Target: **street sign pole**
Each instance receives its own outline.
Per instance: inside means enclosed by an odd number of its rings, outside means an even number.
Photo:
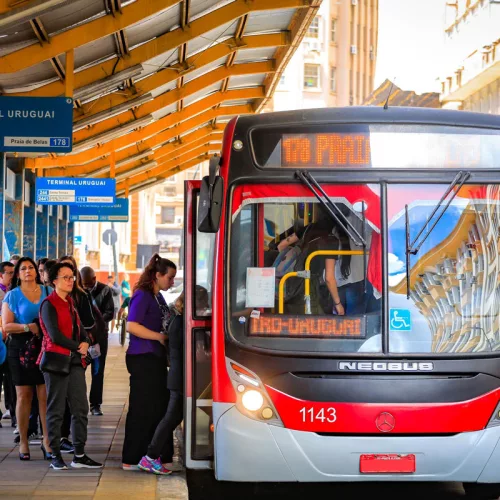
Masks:
[[[117,256],[116,245],[116,241],[112,246],[113,265],[114,271],[115,281],[116,279],[117,284],[119,284],[118,271]],[[114,224],[115,223],[111,223],[112,232],[113,231],[115,231]]]

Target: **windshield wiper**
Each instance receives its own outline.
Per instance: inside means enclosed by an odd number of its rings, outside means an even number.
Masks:
[[[410,227],[408,205],[405,206],[405,223],[406,245],[406,272],[407,298],[410,298],[410,255],[416,255],[419,251],[424,243],[442,218],[450,205],[457,195],[464,183],[470,178],[471,174],[470,172],[464,172],[460,171],[455,177],[448,187],[443,195],[433,210],[427,222],[422,227],[415,238],[410,243]],[[432,225],[425,233],[425,230],[427,225],[442,206],[444,201],[456,186],[459,186],[457,188],[441,211]],[[424,236],[417,246],[417,242],[423,233]]]
[[[328,213],[347,234],[356,246],[362,246],[366,249],[366,240],[356,229],[348,219],[347,217],[332,200],[309,172],[296,171],[296,176],[308,187]],[[352,210],[350,211],[358,217],[360,217]],[[343,218],[343,221],[340,220],[339,215]]]

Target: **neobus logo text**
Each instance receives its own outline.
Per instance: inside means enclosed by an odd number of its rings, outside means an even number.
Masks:
[[[432,371],[435,365],[431,362],[339,362],[339,370],[358,371]]]

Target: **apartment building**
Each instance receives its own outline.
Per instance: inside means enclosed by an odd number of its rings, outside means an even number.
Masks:
[[[302,42],[283,74],[275,94],[266,111],[278,111],[292,109],[315,108],[356,105],[361,105],[365,99],[373,90],[377,49],[378,27],[378,0],[324,0],[321,5]]]

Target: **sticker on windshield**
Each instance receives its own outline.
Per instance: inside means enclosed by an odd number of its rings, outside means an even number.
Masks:
[[[409,309],[390,309],[390,331],[403,331],[407,332],[411,331],[411,313]]]

